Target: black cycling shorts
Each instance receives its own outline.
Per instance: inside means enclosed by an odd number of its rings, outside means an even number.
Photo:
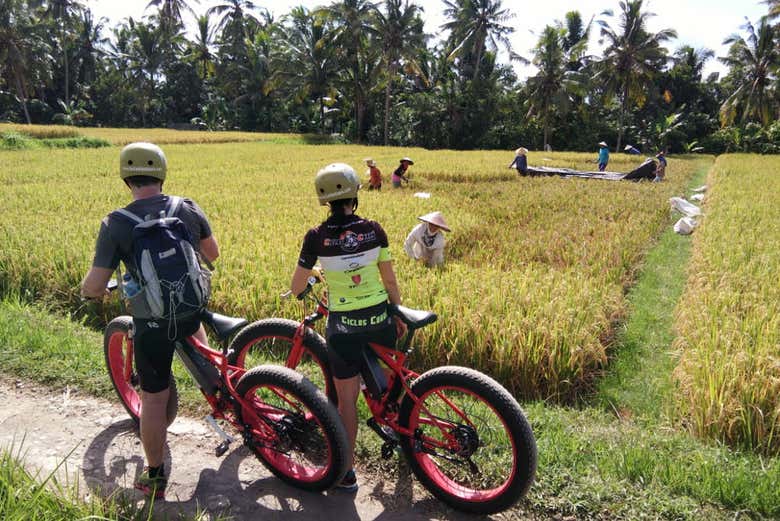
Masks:
[[[363,364],[362,350],[366,348],[369,342],[378,344],[391,348],[395,347],[397,336],[396,328],[392,318],[387,311],[387,303],[382,304],[365,309],[339,313],[331,312],[329,316],[326,334],[329,355],[333,376],[339,379],[345,379],[353,377],[361,373]]]
[[[133,318],[133,342],[135,363],[140,382],[140,387],[144,392],[155,393],[163,391],[169,387],[172,361],[176,342],[194,334],[200,326],[200,319],[176,322],[176,333],[173,340],[169,340],[169,322]]]

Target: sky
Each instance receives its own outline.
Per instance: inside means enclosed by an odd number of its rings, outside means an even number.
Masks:
[[[725,55],[728,47],[722,45],[723,40],[734,33],[743,33],[739,26],[744,25],[746,17],[754,23],[767,12],[767,6],[759,0],[645,0],[645,9],[657,15],[650,19],[649,29],[654,30],[669,28],[677,30],[678,38],[667,43],[670,52],[685,44],[698,48],[714,49],[716,57]],[[514,52],[529,58],[540,33],[544,26],[558,20],[563,20],[566,12],[575,9],[579,10],[586,22],[593,16],[599,17],[605,9],[611,9],[615,14],[610,24],[616,24],[619,8],[617,0],[581,0],[577,2],[570,0],[546,0],[531,2],[520,0],[503,0],[503,6],[515,15],[507,24],[516,28],[509,38]],[[85,0],[87,4],[96,15],[108,18],[111,25],[127,17],[141,18],[149,0]],[[324,4],[331,4],[331,0],[254,0],[255,4],[269,10],[277,20],[297,5],[314,8]],[[418,0],[416,4],[423,7],[426,32],[430,34],[440,34],[440,25],[445,21],[442,11],[444,6],[441,0]],[[705,77],[712,72],[726,73],[726,68],[714,58],[708,62],[704,70]],[[535,68],[531,65],[526,66],[514,64],[515,72],[523,79],[535,74]],[[201,0],[198,4],[190,2],[196,13],[201,14],[211,5],[219,3],[215,0]],[[598,29],[594,27],[591,36],[590,52],[599,56],[601,47],[598,43]],[[503,62],[507,62],[507,56],[502,52]],[[188,26],[195,25],[190,16]]]

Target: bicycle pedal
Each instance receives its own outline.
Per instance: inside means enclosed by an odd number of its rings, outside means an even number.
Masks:
[[[387,460],[391,458],[395,452],[398,447],[398,444],[394,442],[389,441],[382,444],[381,450],[381,455],[383,459]]]
[[[218,445],[215,450],[215,453],[216,457],[220,457],[224,455],[228,450],[229,448],[230,442],[226,441],[224,441]]]

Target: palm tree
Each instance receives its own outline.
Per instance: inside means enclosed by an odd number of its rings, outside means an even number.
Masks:
[[[691,77],[697,81],[701,81],[704,66],[708,60],[712,59],[715,54],[713,50],[704,48],[698,49],[688,45],[684,45],[676,50],[673,59],[675,67],[687,69]]]
[[[591,61],[592,57],[585,54],[587,50],[593,17],[586,26],[583,23],[581,15],[577,10],[566,13],[564,23],[558,21],[556,25],[564,31],[562,44],[564,51],[567,55],[567,69],[574,71],[578,71],[587,65]]]
[[[628,0],[618,2],[621,9],[618,25],[615,29],[602,20],[597,21],[601,26],[601,36],[607,43],[603,58],[599,65],[600,71],[598,75],[602,80],[607,97],[618,96],[620,105],[618,136],[616,150],[620,150],[625,127],[625,115],[629,105],[633,103],[643,105],[646,89],[650,87],[653,79],[666,61],[666,49],[660,45],[664,42],[677,36],[673,29],[663,29],[653,34],[647,30],[648,19],[655,14],[642,10],[644,0]],[[602,13],[610,17],[612,12],[606,11]]]
[[[324,132],[325,116],[325,97],[332,94],[332,83],[336,72],[334,56],[325,42],[328,38],[327,26],[322,18],[315,16],[303,6],[296,7],[283,19],[284,23],[277,27],[278,40],[281,44],[279,52],[275,57],[274,68],[279,76],[296,89],[299,103],[308,97],[318,100],[320,120],[320,132]]]
[[[108,42],[108,38],[106,38],[101,35],[106,19],[102,18],[96,21],[92,13],[88,8],[82,11],[77,24],[77,47],[74,59],[79,64],[78,79],[81,83],[88,84],[92,83],[96,76],[96,72],[98,65],[98,57],[104,54],[101,47]]]
[[[150,24],[135,21],[130,17],[129,24],[131,38],[129,50],[129,67],[139,85],[142,96],[142,125],[146,126],[146,117],[150,103],[154,97],[159,74],[164,60],[165,46],[165,37],[161,29]]]
[[[223,33],[227,30],[240,31],[242,39],[244,36],[243,29],[246,18],[252,18],[257,19],[255,12],[259,9],[257,5],[250,0],[223,0],[222,3],[214,5],[207,10],[206,15],[216,15],[219,19],[217,26],[217,30]]]
[[[773,18],[780,15],[780,0],[764,0],[763,3],[767,4],[769,9],[768,16],[771,18]]]
[[[38,33],[40,26],[30,15],[23,0],[5,0],[0,3],[0,77],[4,77],[9,85],[13,85],[25,116],[25,120],[29,124],[31,120],[27,106],[28,90],[31,80],[42,80],[48,77],[49,69],[49,64],[48,60],[50,49]]]
[[[760,20],[757,32],[751,23],[747,22],[743,27],[747,32],[747,39],[735,33],[723,42],[731,45],[728,55],[719,59],[730,67],[732,72],[736,71],[737,89],[725,100],[720,109],[721,124],[726,127],[735,120],[738,111],[741,107],[741,122],[751,119],[759,120],[766,127],[772,122],[772,84],[777,78],[777,72],[780,65],[780,54],[776,40],[776,28],[771,25],[766,17]]]
[[[363,120],[367,102],[367,95],[369,88],[366,84],[372,78],[364,76],[369,67],[363,62],[368,60],[369,49],[368,42],[369,36],[376,34],[376,30],[372,22],[376,11],[375,5],[367,0],[343,0],[320,9],[315,14],[324,17],[335,25],[329,36],[328,43],[334,47],[337,55],[345,66],[344,74],[348,79],[353,91],[355,113],[356,135],[357,142],[361,142],[363,135]]]
[[[197,26],[197,30],[195,42],[190,42],[190,57],[197,64],[199,74],[202,79],[206,79],[213,71],[213,64],[214,56],[211,50],[214,43],[214,35],[215,29],[211,24],[211,18],[207,13],[196,18]]]
[[[70,86],[68,48],[66,29],[69,22],[75,14],[84,9],[84,7],[79,0],[49,0],[46,12],[57,24],[60,32],[60,45],[63,55],[64,77],[64,86],[65,102],[69,104],[70,98],[70,94],[69,90]]]
[[[376,28],[382,40],[383,50],[383,60],[386,70],[384,130],[384,145],[388,145],[390,112],[393,81],[400,67],[404,65],[407,70],[418,76],[422,76],[421,67],[418,61],[419,51],[425,44],[425,37],[423,27],[423,22],[420,16],[421,8],[413,4],[409,4],[409,0],[385,0],[385,7],[386,13],[378,12]]]
[[[511,54],[511,47],[507,36],[514,31],[513,27],[504,24],[515,16],[503,8],[500,0],[444,0],[445,7],[444,14],[449,20],[440,27],[450,31],[449,41],[454,47],[450,53],[450,57],[471,58],[473,71],[473,79],[477,78],[482,57],[488,43],[494,50],[501,44]]]
[[[532,63],[540,70],[536,75],[528,79],[527,84],[530,105],[528,116],[536,115],[541,119],[543,126],[544,149],[546,150],[549,142],[551,121],[553,113],[556,108],[565,108],[569,102],[568,92],[575,88],[576,83],[572,76],[577,73],[567,70],[567,58],[564,49],[566,32],[563,28],[548,25],[544,29],[535,48]]]
[[[145,11],[153,7],[158,8],[160,23],[164,33],[169,34],[176,32],[184,25],[182,13],[185,12],[195,15],[187,0],[152,0],[146,5]],[[200,0],[191,0],[196,4]]]

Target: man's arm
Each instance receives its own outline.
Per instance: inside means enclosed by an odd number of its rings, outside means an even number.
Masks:
[[[101,298],[108,293],[107,285],[113,274],[114,270],[107,268],[92,266],[82,282],[81,289],[81,295],[86,298]]]
[[[204,239],[201,239],[199,245],[201,254],[207,261],[212,262],[218,258],[220,253],[218,244],[213,234],[208,237]]]

